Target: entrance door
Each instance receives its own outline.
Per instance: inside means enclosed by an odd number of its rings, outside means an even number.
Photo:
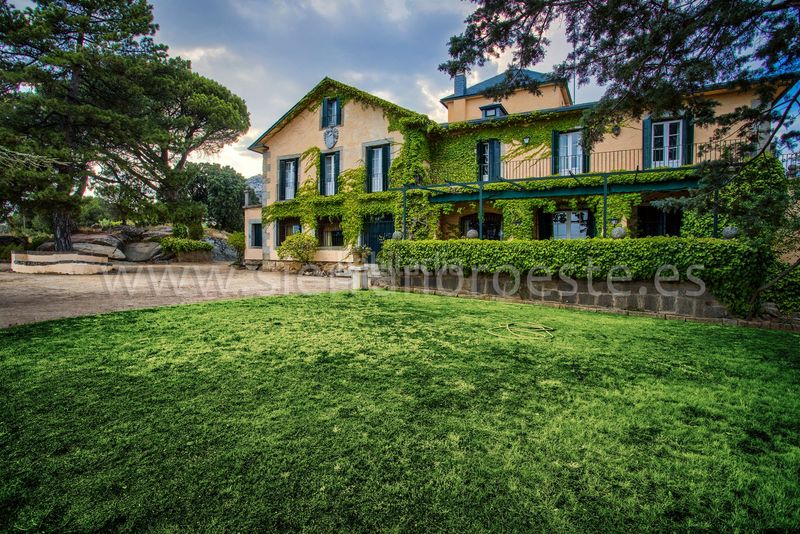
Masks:
[[[371,248],[372,252],[370,262],[375,263],[375,259],[382,246],[384,240],[391,239],[394,231],[394,220],[392,216],[388,215],[384,215],[365,220],[364,239],[365,244]]]

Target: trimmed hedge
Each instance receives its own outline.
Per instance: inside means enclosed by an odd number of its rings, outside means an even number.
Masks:
[[[177,253],[180,252],[206,251],[213,250],[213,244],[204,241],[184,238],[172,237],[165,237],[160,242],[162,248],[166,251]]]
[[[771,254],[743,240],[723,240],[707,238],[687,238],[657,237],[635,239],[533,240],[491,241],[469,240],[385,241],[382,253],[383,261],[394,269],[421,265],[430,270],[457,265],[470,270],[489,273],[514,269],[525,273],[537,267],[537,272],[551,271],[557,274],[563,266],[565,275],[577,278],[586,278],[589,261],[593,266],[593,277],[604,277],[613,266],[628,266],[633,280],[653,280],[661,265],[675,265],[683,281],[691,265],[703,265],[703,270],[695,270],[693,274],[703,280],[710,291],[734,313],[744,315],[751,292],[760,284],[765,273],[762,266],[770,264]],[[672,271],[668,271],[661,276],[669,276]]]

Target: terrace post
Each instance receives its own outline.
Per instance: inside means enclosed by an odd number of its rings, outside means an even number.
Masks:
[[[716,238],[718,237],[719,215],[719,191],[717,187],[714,191],[714,200],[713,223],[713,237]]]
[[[407,184],[403,184],[403,221],[402,225],[403,233],[403,239],[407,239]]]
[[[608,174],[603,175],[603,223],[602,236],[604,239],[607,235],[607,208],[608,186]]]
[[[478,219],[479,227],[479,239],[483,239],[484,232],[483,231],[484,216],[483,199],[483,182],[479,182],[479,215]]]

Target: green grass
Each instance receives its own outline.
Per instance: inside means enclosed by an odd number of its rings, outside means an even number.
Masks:
[[[798,529],[800,523],[800,337],[796,334],[430,296],[372,292],[252,299],[118,313],[0,330],[0,530],[295,530],[547,530]],[[554,338],[491,337],[488,328],[509,321],[533,321],[555,328]]]

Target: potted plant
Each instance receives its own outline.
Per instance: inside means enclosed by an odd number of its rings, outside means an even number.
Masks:
[[[318,243],[316,238],[306,233],[295,233],[286,238],[280,246],[276,250],[279,258],[283,260],[288,258],[300,263],[300,270],[311,263],[317,251]]]
[[[365,245],[356,245],[351,248],[351,257],[352,255],[354,265],[362,265],[364,261],[370,257],[372,250],[369,246]]]

